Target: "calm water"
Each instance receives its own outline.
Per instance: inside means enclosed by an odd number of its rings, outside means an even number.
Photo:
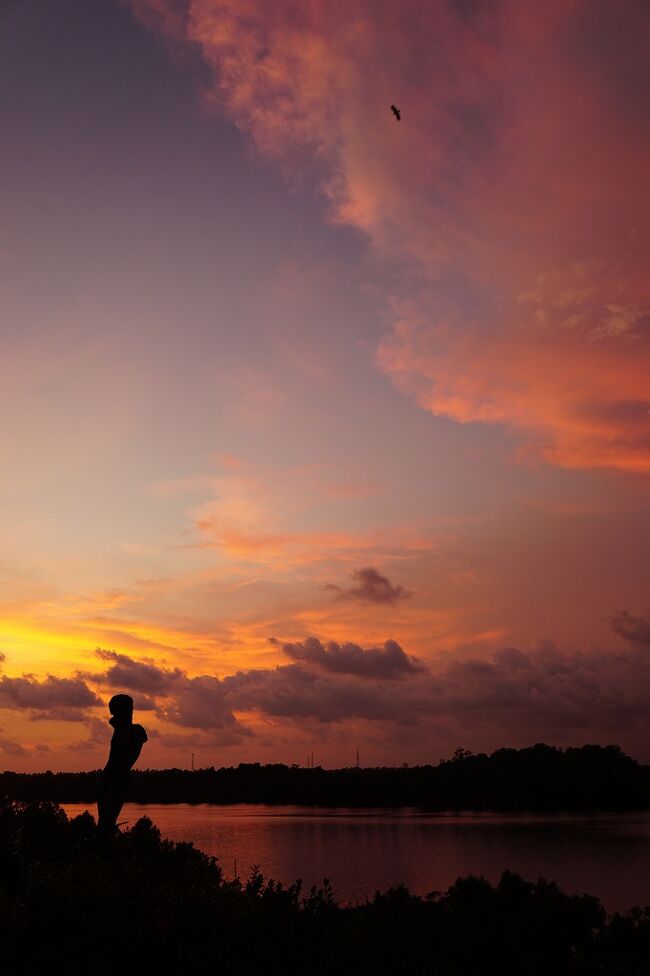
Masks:
[[[460,874],[477,873],[495,881],[506,867],[533,881],[540,875],[558,882],[567,892],[596,894],[610,911],[625,910],[637,904],[650,904],[650,812],[580,816],[554,816],[478,814],[427,814],[411,809],[390,810],[248,805],[211,806],[126,804],[120,819],[134,823],[140,816],[149,816],[168,839],[191,841],[206,853],[217,856],[226,877],[246,876],[255,863],[265,875],[289,883],[301,877],[306,888],[328,876],[339,900],[352,903],[401,882],[417,894],[446,889]],[[63,804],[69,816],[95,808],[80,804]]]

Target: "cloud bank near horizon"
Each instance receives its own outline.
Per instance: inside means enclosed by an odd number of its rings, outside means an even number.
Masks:
[[[639,732],[650,716],[650,620],[624,611],[612,618],[612,630],[629,643],[624,652],[598,650],[568,651],[543,640],[527,651],[507,645],[489,653],[461,657],[445,655],[430,667],[407,655],[398,643],[389,639],[382,648],[363,648],[354,644],[323,643],[314,637],[297,642],[275,642],[289,661],[272,668],[252,668],[219,678],[209,674],[189,675],[185,670],[110,650],[97,649],[96,656],[105,668],[86,671],[66,680],[51,675],[41,681],[29,676],[0,679],[0,702],[3,709],[26,712],[30,719],[64,719],[86,727],[89,737],[74,744],[75,750],[97,748],[106,732],[95,710],[116,691],[132,693],[145,722],[155,720],[155,747],[173,749],[192,743],[206,749],[264,742],[286,742],[317,730],[321,740],[352,732],[396,745],[418,738],[424,742],[463,741],[473,747],[504,740],[505,731],[509,742],[615,739]],[[26,746],[8,739],[0,748],[17,755]]]

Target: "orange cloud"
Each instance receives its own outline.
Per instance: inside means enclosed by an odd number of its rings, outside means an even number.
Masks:
[[[437,327],[404,315],[398,322],[392,336],[381,343],[377,361],[397,385],[434,414],[461,422],[506,423],[524,436],[520,457],[535,457],[569,468],[613,468],[635,472],[650,472],[650,337],[631,335],[622,325],[632,328],[637,320],[630,311],[626,317],[612,313],[612,305],[596,309],[592,300],[567,299],[567,290],[558,294],[551,305],[534,304],[532,312],[543,315],[540,321],[520,320],[496,330],[457,328],[442,321]],[[619,334],[607,340],[607,329],[619,328]]]
[[[627,646],[624,651],[567,651],[546,640],[531,646],[478,647],[461,655],[441,655],[436,662],[424,662],[407,646],[387,638],[369,646],[349,640],[323,641],[315,637],[296,641],[274,641],[278,656],[272,667],[242,668],[219,679],[211,673],[190,674],[183,668],[112,651],[97,651],[90,669],[68,680],[53,674],[41,682],[30,676],[2,680],[0,690],[16,718],[9,736],[0,733],[0,747],[25,769],[38,763],[39,738],[48,738],[63,754],[81,752],[83,764],[106,748],[109,730],[99,712],[98,690],[104,698],[125,687],[132,691],[152,741],[147,753],[148,763],[169,765],[169,750],[185,755],[198,748],[212,760],[234,746],[252,756],[268,745],[277,750],[310,739],[316,722],[318,746],[333,755],[337,728],[348,737],[362,729],[385,751],[409,744],[430,759],[440,747],[441,730],[458,742],[458,735],[472,731],[471,748],[495,748],[502,739],[504,722],[515,745],[551,735],[553,741],[611,741],[611,736],[642,750],[649,712],[650,670],[647,651],[650,631],[648,618],[621,611],[610,623]],[[86,739],[72,739],[75,727],[87,730]],[[410,728],[413,738],[402,737]]]
[[[289,174],[313,173],[328,203],[330,218],[364,232],[370,242],[391,308],[397,309],[391,335],[379,346],[378,365],[427,410],[458,421],[499,424],[514,430],[521,443],[520,457],[535,456],[558,466],[646,472],[650,469],[650,343],[645,258],[649,243],[641,219],[646,149],[643,140],[643,64],[648,25],[639,5],[620,7],[578,0],[531,5],[512,0],[466,5],[444,0],[392,5],[359,0],[342,14],[330,4],[281,0],[269,5],[247,0],[192,0],[181,28],[178,4],[146,3],[147,17],[160,7],[159,26],[196,44],[215,75],[207,103],[226,113],[262,153],[279,161]],[[402,108],[402,122],[396,123],[388,109],[392,101]]]
[[[183,547],[214,549],[236,561],[266,568],[281,580],[297,570],[333,563],[352,565],[360,561],[409,558],[419,553],[429,552],[438,545],[431,530],[407,523],[362,530],[340,527],[340,511],[332,509],[331,497],[339,497],[344,500],[370,494],[373,486],[362,482],[332,482],[329,469],[323,465],[289,468],[265,466],[256,468],[250,465],[239,470],[230,470],[205,484],[213,497],[187,512],[198,532],[198,540],[185,543]],[[442,535],[443,526],[438,524],[435,535]],[[311,515],[315,506],[317,510],[317,524]],[[186,479],[191,483],[198,479]]]
[[[216,518],[199,520],[197,527],[211,539],[206,545],[222,550],[232,556],[243,558],[259,563],[275,563],[280,559],[285,566],[303,566],[343,556],[348,559],[368,551],[381,552],[385,555],[431,550],[432,541],[409,529],[373,532],[368,534],[352,534],[337,532],[265,532],[252,527],[243,527],[223,522]]]

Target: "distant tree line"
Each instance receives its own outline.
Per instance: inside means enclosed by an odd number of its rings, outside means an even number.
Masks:
[[[50,803],[19,804],[0,798],[0,971],[23,976],[64,973],[68,976],[108,976],[131,973],[218,973],[222,976],[284,976],[288,974],[386,976],[401,972],[420,976],[647,976],[650,957],[650,909],[639,908],[609,917],[597,899],[588,895],[569,896],[550,881],[529,882],[506,870],[496,886],[476,875],[459,878],[446,892],[417,897],[401,885],[353,907],[338,904],[328,880],[304,893],[299,882],[286,887],[252,870],[247,879],[224,880],[218,862],[187,843],[166,842],[149,819],[144,818],[116,839],[111,856],[100,853],[94,820],[86,813],[69,821],[60,807]]]
[[[341,806],[420,807],[433,810],[499,810],[503,811],[620,810],[650,808],[650,767],[636,762],[615,745],[560,749],[543,744],[523,749],[499,749],[490,755],[458,749],[452,758],[431,766],[327,769],[253,763],[221,768],[146,770],[133,771],[129,798],[140,803],[203,803],[218,804],[251,803]],[[19,801],[95,802],[100,772],[58,773],[49,772],[29,774],[9,772],[0,773],[0,793]]]

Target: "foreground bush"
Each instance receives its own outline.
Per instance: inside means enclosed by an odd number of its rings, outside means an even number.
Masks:
[[[98,851],[94,820],[86,813],[70,821],[59,807],[51,803],[21,804],[0,800],[0,966],[5,973],[39,973],[102,974],[163,972],[241,974],[392,974],[400,972],[446,976],[562,976],[566,974],[645,976],[650,972],[650,911],[646,909],[608,918],[598,900],[585,895],[570,897],[549,881],[530,883],[506,871],[496,887],[478,876],[459,879],[448,891],[419,898],[400,886],[354,908],[336,904],[329,883],[304,895],[299,883],[286,888],[253,872],[247,881],[224,881],[217,862],[188,844],[161,840],[159,830],[145,817],[117,839],[110,858]]]

